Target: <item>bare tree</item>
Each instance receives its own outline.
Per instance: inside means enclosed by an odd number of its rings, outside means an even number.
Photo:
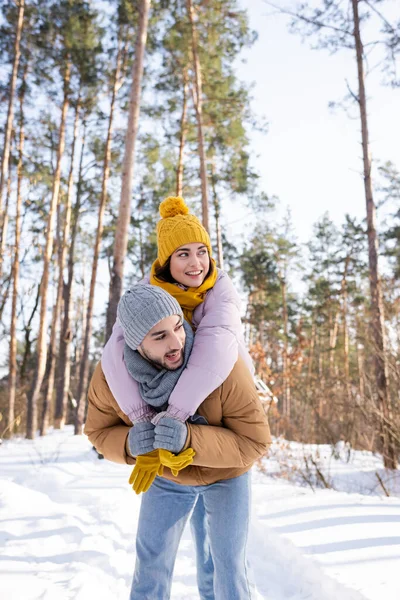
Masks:
[[[117,307],[122,293],[124,265],[127,250],[129,225],[131,214],[131,202],[134,168],[135,149],[139,120],[144,59],[147,36],[149,13],[151,0],[139,0],[139,21],[135,49],[135,58],[132,68],[132,85],[130,94],[128,122],[126,135],[119,210],[115,234],[112,271],[111,272],[106,323],[106,339],[110,337],[116,319]]]
[[[63,297],[64,293],[64,271],[69,241],[70,232],[72,199],[74,183],[73,175],[76,146],[78,131],[80,107],[80,95],[76,103],[71,152],[71,160],[68,179],[67,192],[62,223],[62,231],[60,235],[58,250],[58,275],[56,299],[53,311],[51,332],[49,350],[49,359],[47,383],[47,388],[43,406],[40,428],[40,435],[46,435],[49,424],[50,408],[54,390],[55,375],[57,366],[57,359],[59,359],[59,367],[63,373],[64,359],[63,351],[64,349],[63,339],[60,331],[59,356],[56,355],[57,347],[57,337],[59,326],[60,314],[62,310]],[[59,386],[57,384],[56,391],[56,405]],[[60,202],[58,206],[60,210]]]
[[[391,404],[389,390],[389,378],[384,326],[384,314],[382,294],[378,263],[378,238],[376,228],[376,209],[373,197],[371,173],[371,160],[370,156],[366,98],[364,76],[364,51],[360,33],[359,0],[352,0],[354,27],[354,35],[356,54],[359,92],[358,101],[360,112],[362,139],[364,181],[367,217],[367,229],[370,279],[371,303],[371,320],[372,332],[375,345],[375,353],[374,357],[379,406],[383,416],[381,423],[381,434],[385,467],[395,469],[397,465],[395,445],[390,432],[385,424],[391,419]]]
[[[198,37],[195,19],[194,9],[192,0],[186,0],[186,5],[191,27],[193,62],[195,81],[195,90],[193,90],[193,96],[196,115],[198,135],[198,147],[200,163],[200,172],[202,203],[202,224],[209,232],[208,188],[207,179],[207,167],[204,137],[204,131],[202,109],[202,78],[201,67],[198,49]]]
[[[14,106],[14,97],[18,71],[20,56],[20,44],[23,27],[23,22],[25,6],[25,0],[19,0],[18,9],[17,27],[16,32],[14,46],[14,57],[9,89],[9,97],[7,117],[5,128],[4,141],[2,156],[2,162],[0,176],[0,229],[2,232],[3,212],[3,190],[8,171],[11,141],[11,135],[13,126]]]
[[[83,129],[77,186],[76,198],[71,216],[71,231],[68,240],[68,257],[67,270],[68,274],[66,284],[63,280],[63,290],[64,312],[60,334],[59,353],[59,375],[57,383],[57,387],[54,420],[54,428],[59,429],[64,427],[67,416],[67,405],[70,377],[71,362],[70,347],[72,339],[71,324],[71,310],[75,261],[75,246],[78,229],[78,224],[81,206],[82,205],[83,163],[85,150],[86,132],[86,123],[83,119]]]
[[[212,195],[212,199],[214,210],[215,220],[215,224],[217,247],[217,264],[220,269],[224,269],[223,245],[222,244],[222,233],[220,217],[220,213],[221,209],[219,200],[216,188],[216,179],[215,162],[213,159],[211,162],[211,177]]]
[[[367,0],[349,0],[348,11],[343,11],[338,1],[324,3],[323,7],[314,9],[303,3],[296,11],[291,11],[267,1],[267,4],[292,17],[292,26],[303,24],[307,35],[318,34],[326,30],[327,36],[319,45],[331,49],[345,48],[355,50],[358,87],[358,95],[350,92],[351,97],[358,103],[360,117],[362,142],[364,187],[366,204],[370,286],[371,300],[371,330],[374,343],[375,380],[381,419],[381,431],[382,449],[385,467],[396,468],[396,445],[390,429],[387,424],[391,421],[391,403],[389,389],[389,373],[385,339],[383,303],[378,261],[378,237],[376,229],[376,208],[374,203],[372,187],[370,146],[369,142],[367,105],[364,68],[365,53],[361,35],[359,7],[362,3],[371,6]],[[386,22],[385,31],[389,31]],[[375,10],[381,19],[381,14]]]
[[[22,192],[21,194],[24,144],[25,131],[24,130],[24,101],[28,68],[28,61],[25,65],[22,81],[20,97],[19,134],[18,154],[17,177],[17,190],[16,207],[15,224],[14,255],[12,269],[13,288],[12,293],[11,321],[10,328],[9,380],[9,405],[7,429],[9,437],[12,437],[15,417],[15,404],[17,384],[17,307],[19,283],[19,274],[21,222]]]
[[[176,176],[176,196],[182,196],[183,184],[183,163],[184,149],[186,140],[187,128],[187,111],[188,89],[188,78],[187,69],[184,69],[184,73],[183,78],[184,79],[183,92],[182,111],[180,125],[179,150],[178,162]]]
[[[104,153],[102,185],[98,216],[93,260],[85,329],[84,334],[82,356],[80,366],[80,372],[77,395],[78,399],[75,422],[75,434],[82,434],[85,408],[85,401],[89,376],[89,350],[92,331],[94,303],[95,290],[98,266],[103,230],[103,223],[105,210],[107,202],[107,189],[110,170],[111,154],[111,147],[113,128],[114,114],[117,94],[122,82],[120,75],[121,71],[121,61],[122,53],[121,44],[120,42],[117,53],[109,115],[107,136]]]
[[[64,72],[64,92],[59,131],[59,136],[56,167],[53,182],[52,196],[49,208],[46,231],[45,246],[43,256],[43,273],[41,283],[40,313],[39,330],[36,346],[37,350],[37,362],[31,389],[28,395],[27,416],[27,439],[34,439],[37,427],[37,406],[46,366],[47,350],[47,301],[49,281],[49,271],[53,248],[54,227],[54,223],[60,185],[61,171],[61,161],[64,154],[66,118],[69,105],[69,87],[71,68],[71,63],[67,60]]]
[[[6,190],[6,198],[2,216],[0,213],[0,279],[3,275],[3,268],[4,258],[6,253],[7,237],[8,232],[9,216],[8,211],[11,194],[12,172],[12,165],[10,165],[8,169],[7,185]],[[9,286],[3,292],[2,304],[3,308],[8,297]],[[0,310],[0,318],[1,318],[3,310]],[[11,138],[14,139],[13,130]]]

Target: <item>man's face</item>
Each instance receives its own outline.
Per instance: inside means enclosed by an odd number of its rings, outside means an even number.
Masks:
[[[179,368],[183,364],[185,340],[186,336],[181,317],[177,315],[173,315],[165,318],[155,325],[146,336],[139,347],[138,352],[146,359],[157,367],[172,370]]]

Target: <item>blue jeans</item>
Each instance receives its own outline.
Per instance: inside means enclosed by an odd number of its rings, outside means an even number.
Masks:
[[[204,504],[204,498],[201,493],[198,497],[190,519],[191,534],[195,545],[197,580],[198,589],[201,600],[215,600],[214,589],[214,564],[212,559],[209,535],[207,521],[207,516]]]
[[[251,600],[251,595],[246,560],[246,548],[250,515],[250,474],[247,473],[239,477],[218,482],[207,486],[184,486],[162,478],[157,477],[150,489],[142,498],[136,542],[136,562],[131,591],[130,600],[169,600],[174,566],[179,544],[185,526],[193,510],[191,525],[196,548],[197,566],[197,578],[200,596],[204,600]]]

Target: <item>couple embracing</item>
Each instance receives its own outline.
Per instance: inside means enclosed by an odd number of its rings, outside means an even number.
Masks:
[[[196,550],[197,580],[201,600],[246,600],[252,598],[252,585],[249,579],[246,549],[250,515],[251,467],[267,450],[271,442],[268,421],[253,381],[253,365],[244,343],[240,313],[240,300],[228,275],[215,267],[208,233],[180,197],[170,197],[160,204],[161,219],[157,225],[158,257],[151,269],[150,276],[125,292],[118,306],[117,321],[90,384],[88,410],[85,431],[93,445],[109,460],[135,465],[130,479],[133,489],[142,495],[136,543],[136,563],[129,600],[169,600],[176,553],[185,525],[189,518]]]

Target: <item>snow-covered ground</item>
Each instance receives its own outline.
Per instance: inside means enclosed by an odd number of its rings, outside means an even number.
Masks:
[[[269,459],[264,462],[267,475],[254,468],[253,477],[253,519],[250,538],[249,555],[258,592],[258,600],[382,600],[400,600],[400,497],[394,496],[398,489],[397,480],[383,471],[380,459],[367,453],[353,453],[348,463],[346,449],[339,447],[334,458],[330,449],[287,444],[277,439]],[[140,501],[127,484],[130,467],[99,460],[85,437],[75,437],[70,427],[34,441],[19,439],[4,443],[0,448],[0,596],[2,600],[88,600],[127,600],[135,557],[134,542]],[[194,554],[188,529],[182,540],[176,564],[172,594],[172,600],[197,600]],[[304,453],[318,464],[328,483],[341,490],[357,489],[358,493],[318,488],[318,476],[314,481],[309,473],[303,476]],[[391,496],[386,498],[375,472],[386,478]],[[304,486],[294,483],[297,476]]]

